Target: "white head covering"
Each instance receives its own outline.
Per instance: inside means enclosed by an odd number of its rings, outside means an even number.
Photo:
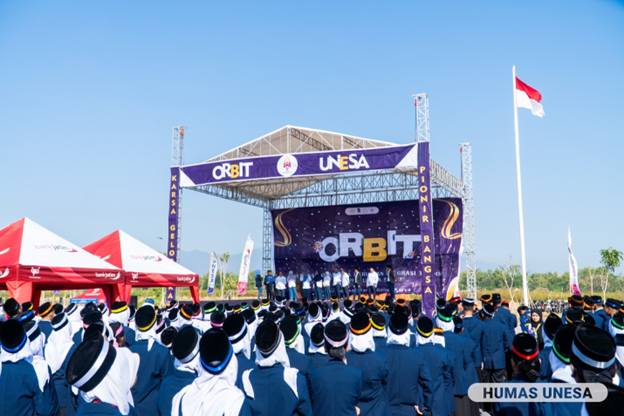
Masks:
[[[624,334],[624,330],[620,329],[613,325],[613,323],[611,319],[609,322],[609,333],[615,338],[617,337],[616,336],[620,334]],[[620,365],[624,366],[624,346],[617,346],[616,351],[616,357],[620,364]]]
[[[36,373],[40,390],[43,392],[45,386],[49,379],[49,371],[47,362],[41,356],[33,356],[31,345],[29,340],[27,338],[25,344],[17,353],[11,353],[0,347],[0,362],[11,362],[15,363],[21,360],[25,360],[32,365]]]
[[[136,332],[136,341],[144,340],[148,340],[148,351],[150,351],[153,345],[154,341],[155,340],[160,338],[156,332],[156,329],[157,325],[155,322],[150,329],[144,332],[137,329]]]
[[[285,347],[293,349],[302,354],[305,354],[305,343],[303,337],[300,332],[298,333],[296,337],[295,341]]]
[[[246,358],[251,359],[251,343],[252,335],[250,330],[246,323],[243,324],[247,327],[246,335],[241,340],[234,344],[232,344],[233,349],[235,354],[238,354],[242,351]]]
[[[316,347],[311,341],[308,349],[308,353],[311,354],[318,354],[327,355],[327,351],[326,353],[324,346],[324,342],[320,347]]]
[[[357,335],[349,331],[349,348],[355,351],[363,353],[367,350],[375,351],[375,343],[373,337],[373,333],[370,329],[369,331],[361,335]]]
[[[66,312],[67,317],[70,322],[71,326],[72,336],[79,331],[82,327],[82,322],[78,308],[77,306],[70,315]]]
[[[410,338],[412,333],[408,330],[403,334],[399,335],[395,334],[391,331],[388,331],[387,340],[387,344],[404,345],[409,347],[411,339]]]
[[[186,363],[183,363],[176,358],[174,358],[174,365],[177,370],[198,374],[199,372],[199,367],[201,366],[200,361],[200,356],[198,352],[195,357],[190,361]]]
[[[443,320],[436,316],[435,321],[435,326],[442,329],[444,332],[449,331],[454,331],[454,324],[451,320],[450,322],[446,322]]]
[[[46,336],[43,332],[40,332],[40,333],[35,339],[30,342],[31,346],[31,349],[34,356],[38,356],[43,358],[44,354],[44,348],[45,344]]]
[[[186,387],[174,396],[172,406],[172,416],[180,416],[180,408],[183,415],[202,416],[238,416],[245,399],[244,393],[235,386],[238,370],[237,356],[233,355],[230,362],[222,373],[218,375],[214,375],[208,372],[200,364],[198,370],[198,376],[192,384]]]
[[[387,328],[382,329],[384,330],[379,330],[373,327],[372,329],[373,335],[373,337],[382,338],[386,338],[388,337],[388,333],[392,331],[387,331]]]
[[[140,362],[140,358],[138,354],[132,353],[129,350],[123,351],[124,347],[115,349],[117,353],[112,366],[107,374],[101,382],[92,390],[88,392],[80,392],[81,396],[86,402],[90,403],[97,399],[109,404],[116,406],[122,415],[128,415],[130,408],[129,398],[132,398],[130,391],[135,382]]]
[[[416,332],[416,346],[421,345],[429,343],[435,344],[436,343],[434,339],[435,335],[433,333],[431,336],[427,337],[422,336],[420,333]]]
[[[445,339],[443,335],[439,335],[434,332],[434,334],[430,337],[433,338],[433,342],[438,345],[440,345],[443,347],[445,347]]]
[[[70,321],[64,327],[59,330],[54,330],[51,334],[45,350],[45,358],[49,365],[52,373],[53,374],[60,369],[69,351],[74,344],[72,337],[72,325]]]
[[[572,376],[572,369],[570,365],[567,365],[558,358],[552,350],[549,355],[549,360],[552,372],[551,378],[565,382],[571,384],[576,384],[576,380]]]
[[[108,318],[108,323],[111,324],[116,322],[119,323],[125,327],[127,327],[130,314],[130,310],[128,306],[126,309],[121,312],[113,313],[111,312],[110,316]]]
[[[278,345],[276,349],[272,354],[265,358],[259,350],[256,351],[256,364],[260,367],[271,367],[280,362],[285,368],[290,368],[290,362],[286,350],[285,343],[282,334],[280,330]]]

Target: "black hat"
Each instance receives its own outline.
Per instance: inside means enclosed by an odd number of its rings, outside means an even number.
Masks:
[[[157,317],[155,327],[156,327],[155,331],[157,335],[161,334],[167,327],[162,315],[158,314]]]
[[[16,320],[10,319],[0,326],[0,344],[4,350],[10,353],[16,353],[23,348],[27,340],[27,336],[21,324]]]
[[[517,357],[523,360],[532,360],[538,357],[539,353],[538,345],[536,339],[532,336],[526,333],[520,333],[514,336],[511,350],[513,354]]]
[[[357,312],[352,318],[350,324],[350,329],[353,334],[358,335],[362,335],[366,333],[370,330],[372,326],[371,321],[369,315],[365,312]]]
[[[218,310],[214,312],[213,312],[210,317],[211,326],[219,328],[223,326],[226,317],[224,313]]]
[[[395,314],[390,317],[390,321],[388,327],[392,333],[397,335],[401,335],[407,332],[408,328],[408,316],[402,313]]]
[[[434,330],[434,326],[433,321],[429,318],[425,316],[423,316],[418,320],[417,327],[417,332],[422,336],[426,338],[428,338],[433,335]]]
[[[556,332],[563,323],[557,314],[551,313],[546,319],[543,326],[544,332],[549,339],[553,340]]]
[[[406,300],[402,298],[401,298],[397,300],[396,304],[402,306],[404,306],[406,304]]]
[[[567,299],[570,305],[578,306],[582,306],[583,304],[583,297],[579,295],[573,295]]]
[[[480,297],[480,301],[483,303],[487,303],[492,302],[492,295],[490,294],[484,294]]]
[[[77,308],[77,305],[74,303],[70,303],[66,309],[65,307],[65,312],[68,316],[71,315],[76,312]]]
[[[252,309],[255,311],[259,309],[260,309],[261,305],[260,301],[256,299],[257,300],[253,300],[251,304]]]
[[[167,327],[164,331],[163,330],[160,336],[161,342],[165,347],[170,348],[171,348],[173,342],[175,338],[178,333],[178,331],[175,327],[171,326]],[[192,330],[197,333],[192,326],[185,326],[184,329],[189,328],[194,329]]]
[[[274,322],[268,319],[267,319],[258,326],[255,336],[255,341],[258,351],[265,357],[270,356],[278,347],[280,339],[280,331],[278,325]]]
[[[374,329],[382,331],[386,328],[386,319],[382,314],[378,313],[373,313],[371,317],[371,324]]]
[[[156,313],[153,307],[148,305],[144,305],[137,311],[135,319],[137,329],[142,332],[146,332],[152,328],[156,322]]]
[[[115,339],[116,338],[120,336],[125,336],[124,327],[121,323],[117,322],[115,322],[109,325],[113,333],[112,335]]]
[[[442,298],[438,299],[437,298],[436,305],[436,310],[440,311],[441,310],[446,306],[446,300]]]
[[[246,337],[247,333],[247,327],[245,317],[241,314],[235,314],[227,317],[224,322],[222,329],[227,335],[231,343],[235,344],[241,341]]]
[[[65,309],[62,304],[58,303],[54,305],[53,306],[53,310],[55,314],[56,315],[65,312]],[[75,304],[71,304],[67,306],[69,310],[70,306],[74,305],[74,309],[75,308]]]
[[[608,298],[605,303],[605,306],[608,306],[614,309],[619,309],[621,305],[621,301],[612,298]]]
[[[262,302],[262,306],[269,306],[270,304],[270,300],[268,299],[263,299]]]
[[[10,317],[12,317],[18,314],[20,308],[20,304],[14,298],[10,298],[4,303],[3,308],[4,312]]]
[[[485,303],[483,306],[482,311],[483,309],[484,314],[491,317],[494,316],[495,311],[495,307],[492,305],[488,303]]]
[[[52,317],[51,324],[52,326],[54,331],[58,331],[65,327],[69,322],[69,321],[65,313],[60,313],[62,314],[55,315],[53,319]]]
[[[353,302],[350,300],[348,299],[343,302],[343,307],[346,308],[351,308],[353,306]]]
[[[83,323],[88,326],[96,322],[98,322],[102,321],[102,313],[98,310],[90,310],[83,318]]]
[[[566,315],[566,322],[569,324],[581,322],[584,320],[584,315],[582,311],[583,310],[571,308],[567,310]]]
[[[603,301],[601,296],[599,295],[592,295],[591,298],[594,302],[595,305],[602,305]]]
[[[585,295],[583,298],[583,307],[586,309],[592,309],[594,305],[594,302],[590,295]]]
[[[576,327],[572,325],[562,325],[556,332],[552,344],[552,351],[560,360],[566,364],[570,364],[570,361],[572,345],[574,339],[574,335],[576,331]]]
[[[84,332],[83,336],[83,340],[96,335],[107,336],[108,336],[108,330],[102,321],[96,321],[91,324]]]
[[[184,304],[179,310],[179,316],[187,320],[191,320],[191,319],[193,315],[193,310],[191,306]]]
[[[251,309],[247,309],[242,312],[242,316],[244,317],[246,322],[248,325],[252,323],[256,320],[256,316],[255,312]]]
[[[213,312],[216,311],[216,303],[212,301],[210,301],[205,304],[203,309],[205,314],[208,314]]]
[[[102,313],[104,315],[108,313],[108,309],[106,305],[107,304],[101,303],[98,306],[98,308]]]
[[[53,305],[49,302],[46,302],[39,306],[37,310],[37,314],[43,318],[51,313],[53,309]]]
[[[339,309],[340,308],[338,303],[337,302],[333,302],[332,305],[332,310],[334,311],[338,311]]]
[[[245,310],[249,308],[249,306],[248,302],[242,302],[240,306],[242,310]]]
[[[462,298],[462,305],[467,306],[474,306],[475,302],[475,300],[470,298]]]
[[[221,312],[225,313],[225,305],[223,304],[217,304],[217,310]]]
[[[611,324],[617,328],[621,330],[624,330],[624,314],[620,312],[616,312],[618,313],[614,314],[611,320]]]
[[[321,312],[319,307],[318,304],[314,303],[310,305],[308,309],[308,313],[312,319],[317,319],[321,317]]]
[[[463,319],[458,316],[455,316],[452,318],[454,326],[454,331],[455,333],[459,333],[462,331],[463,327]]]
[[[29,311],[25,311],[20,313],[17,318],[17,320],[23,324],[24,324],[33,320],[35,316],[34,311],[30,310]]]
[[[23,323],[24,330],[25,330],[28,337],[31,342],[35,340],[41,333],[41,332],[36,321],[30,321],[24,324]]]
[[[221,374],[225,369],[234,355],[232,346],[225,332],[220,329],[212,328],[205,332],[200,341],[200,362],[205,370],[214,375]]]
[[[266,310],[260,310],[257,315],[258,318],[263,320],[264,318],[265,320],[266,316],[270,313]]]
[[[83,391],[87,392],[98,386],[108,373],[114,362],[117,354],[116,349],[100,335],[95,334],[90,337],[85,337],[83,341],[78,346],[72,355],[67,365],[65,377],[67,383]]]
[[[225,309],[225,313],[228,315],[232,313],[233,313],[233,307],[230,305],[226,303],[224,307]]]
[[[615,415],[620,413],[624,407],[624,388],[610,383],[605,383],[607,390],[607,398],[601,402],[586,402],[585,406],[588,416],[594,416]]]
[[[128,309],[128,304],[124,301],[116,301],[118,302],[114,302],[111,306],[111,313],[120,313]]]
[[[88,302],[80,311],[80,315],[83,320],[86,315],[86,314],[92,311],[99,311],[99,310],[96,305],[92,302]]]
[[[24,302],[26,303],[22,303],[22,312],[29,311],[33,310],[34,306],[35,305],[31,302]]]
[[[447,304],[446,306],[441,309],[438,310],[438,318],[445,322],[452,322],[454,314],[454,308],[452,308],[450,304]]]
[[[311,331],[310,337],[310,341],[316,348],[320,347],[325,344],[324,343],[324,327],[322,323],[318,323],[313,326],[313,327]]]
[[[137,310],[133,305],[131,305],[129,306],[130,312],[129,317],[129,321],[133,321],[135,319]]]
[[[284,317],[284,313],[280,310],[274,312],[270,312],[266,315],[265,320],[269,320],[273,322],[278,324],[282,321]]]
[[[278,310],[278,308],[276,304],[271,304],[268,309],[270,313],[271,312],[274,312]]]
[[[179,311],[178,309],[173,309],[169,311],[168,316],[169,320],[172,322],[173,322],[177,321],[178,317]]]
[[[292,344],[296,340],[299,335],[300,331],[297,319],[295,316],[291,316],[284,318],[279,327],[284,337],[285,344],[288,345]]]
[[[201,313],[202,309],[200,304],[198,303],[194,303],[191,307],[192,312],[192,316],[197,316]]]
[[[571,361],[574,366],[580,368],[587,368],[601,371],[610,367],[615,363],[615,359],[616,345],[613,337],[607,332],[594,326],[585,324],[580,324],[576,329],[572,346]]]
[[[584,323],[592,325],[595,325],[595,320],[591,313],[586,313],[584,310],[583,315],[583,319]]]
[[[498,293],[493,293],[492,296],[492,302],[496,305],[500,304],[502,299],[500,294]]]
[[[240,304],[237,304],[233,306],[232,312],[235,313],[240,313],[242,310],[242,308]]]
[[[174,300],[171,300],[166,308],[166,310],[170,310],[174,308],[177,308],[178,304],[178,301]]]
[[[325,341],[335,348],[344,347],[347,343],[349,338],[349,334],[345,325],[342,321],[336,319],[331,321],[325,326],[324,331],[324,337]]]
[[[174,357],[183,363],[187,363],[193,360],[199,352],[200,346],[200,337],[194,327],[189,325],[181,328],[177,334],[174,334],[173,342],[171,351]]]

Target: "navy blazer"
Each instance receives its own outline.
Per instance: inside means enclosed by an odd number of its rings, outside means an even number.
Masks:
[[[77,411],[76,416],[87,416],[85,415],[94,416],[121,416],[122,414],[116,408],[111,405],[107,403],[88,403],[83,401],[80,405]]]
[[[132,389],[131,389],[136,410],[138,415],[154,415],[158,414],[158,400],[159,392],[162,381],[174,373],[175,370],[172,357],[168,349],[154,340],[151,348],[148,352],[148,340],[140,340],[128,349],[134,353],[137,353],[140,357],[140,361],[136,383]]]
[[[465,369],[466,373],[466,377],[469,388],[472,384],[480,382],[477,375],[476,366],[477,368],[476,359],[476,350],[474,342],[470,336],[469,332],[465,329],[457,335],[459,335],[464,338],[465,346],[469,351],[469,355],[470,361],[467,368]]]
[[[431,409],[433,401],[432,378],[429,367],[425,361],[425,356],[420,350],[412,349],[405,345],[389,344],[378,352],[386,356],[390,375],[386,391],[392,415],[397,416],[415,414],[414,409],[415,404],[422,413],[426,409]]]
[[[602,328],[604,330],[608,331],[609,329],[608,325],[611,319],[606,313],[604,309],[600,309],[593,313],[593,318],[595,319],[596,323],[596,327]]]
[[[493,402],[494,415],[499,416],[539,416],[546,415],[551,416],[551,413],[544,413],[544,406],[542,403],[532,402]],[[532,384],[524,375],[516,375],[515,380],[506,381],[505,383],[523,383]],[[564,403],[556,403],[557,406]],[[580,414],[580,407],[578,414]]]
[[[311,358],[304,354],[302,354],[296,350],[292,348],[287,347],[286,350],[290,363],[291,368],[296,368],[306,379],[306,384],[308,388],[309,393],[311,393],[310,388],[309,375],[315,368]]]
[[[41,320],[38,324],[39,329],[45,334],[45,343],[47,344],[48,341],[51,334],[53,330],[53,328],[50,321],[45,320]]]
[[[493,370],[505,369],[505,351],[511,348],[511,341],[509,338],[507,329],[499,322],[495,321],[491,318],[487,318],[483,321],[484,331],[481,347],[482,355],[483,357],[484,369]]]
[[[42,392],[40,388],[38,378],[35,370],[32,364],[23,359],[16,362],[9,361],[2,363],[2,369],[0,375],[0,415],[23,416],[39,415],[44,416],[48,416],[56,415],[59,411],[57,396],[53,383],[47,382]]]
[[[378,351],[386,346],[387,338],[385,337],[373,337],[375,345],[375,351]]]
[[[237,354],[236,355],[238,363],[238,368],[236,384],[237,387],[242,390],[243,389],[242,378],[243,373],[248,370],[252,369],[257,368],[256,362],[247,358],[242,351]]]
[[[302,416],[312,416],[312,411],[311,404],[305,377],[301,374],[297,374],[297,397],[291,389],[284,379],[284,367],[279,362],[271,367],[259,367],[251,371],[249,375],[249,380],[253,389],[253,399],[247,394],[247,398],[253,415],[290,416],[297,413]]]
[[[359,405],[359,401],[362,391],[362,375],[361,371],[355,368],[345,365],[343,361],[336,359],[332,359],[324,366],[311,371],[310,378],[312,393],[311,397],[314,414],[319,415],[346,416],[356,416],[356,411],[355,407]]]
[[[483,336],[483,322],[474,316],[463,318],[463,322],[464,330],[469,334],[475,345],[474,353],[475,355],[475,367],[480,367],[483,360],[481,349],[481,345]]]
[[[130,347],[136,343],[136,332],[131,328],[127,326],[124,326],[124,333],[126,346]]]
[[[454,399],[453,395],[454,383],[454,366],[455,358],[451,352],[438,345],[431,343],[427,343],[418,346],[416,350],[424,355],[427,364],[431,374],[431,387],[433,394],[433,398],[431,410],[433,415],[440,416],[448,416],[454,409]],[[448,395],[446,390],[450,390],[450,400]],[[450,401],[453,403],[452,411]]]
[[[360,416],[386,416],[390,411],[386,393],[386,388],[388,381],[388,363],[385,355],[368,350],[362,353],[351,350],[346,355],[347,365],[358,369],[362,372],[362,393],[360,399]]]
[[[162,381],[159,392],[157,401],[158,411],[161,416],[170,416],[172,412],[173,399],[176,394],[189,385],[197,378],[197,374],[186,371],[183,371],[176,369],[173,374]]]
[[[329,357],[327,354],[313,353],[312,354],[308,353],[309,354],[305,354],[311,359],[313,370],[321,367],[325,365],[329,362]]]
[[[540,380],[549,380],[552,375],[552,370],[549,357],[553,347],[544,347],[544,349],[539,352],[539,357],[541,361],[540,366]]]
[[[451,331],[445,331],[443,334],[445,341],[445,348],[450,351],[455,355],[454,388],[454,396],[462,396],[466,395],[468,390],[467,370],[470,366],[474,372],[474,367],[472,366],[471,351],[472,344],[468,344],[467,339]]]
[[[74,416],[76,411],[74,407],[75,403],[70,392],[71,386],[65,381],[65,371],[70,358],[77,347],[75,343],[69,350],[61,367],[54,373],[52,375],[51,379],[54,385],[58,400],[59,408],[65,408],[65,416]]]
[[[511,348],[511,343],[515,335],[515,328],[517,325],[517,318],[507,309],[499,305],[497,308],[493,318],[491,318],[495,321],[499,320],[506,328],[509,341],[509,346],[505,346],[505,352]]]

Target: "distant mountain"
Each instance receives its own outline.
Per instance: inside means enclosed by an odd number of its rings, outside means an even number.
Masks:
[[[186,251],[182,250],[180,261],[183,266],[196,273],[201,276],[209,272],[210,262],[210,253],[196,250],[190,251]],[[227,271],[233,273],[238,274],[242,258],[242,253],[235,254],[231,254],[230,260]],[[261,249],[256,249],[252,251],[250,271],[261,269],[262,261]]]

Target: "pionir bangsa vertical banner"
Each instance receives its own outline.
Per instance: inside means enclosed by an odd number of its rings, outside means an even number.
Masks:
[[[177,262],[177,250],[178,228],[178,217],[179,195],[179,167],[171,167],[171,183],[169,191],[169,202],[168,225],[168,232],[167,257]]]
[[[432,205],[431,194],[429,142],[420,142],[418,146],[419,199],[419,208],[420,230],[422,241],[422,256],[418,268],[418,276],[422,282],[422,304],[425,314],[429,317],[433,317],[433,313],[435,309],[436,295],[435,272],[435,252]]]

